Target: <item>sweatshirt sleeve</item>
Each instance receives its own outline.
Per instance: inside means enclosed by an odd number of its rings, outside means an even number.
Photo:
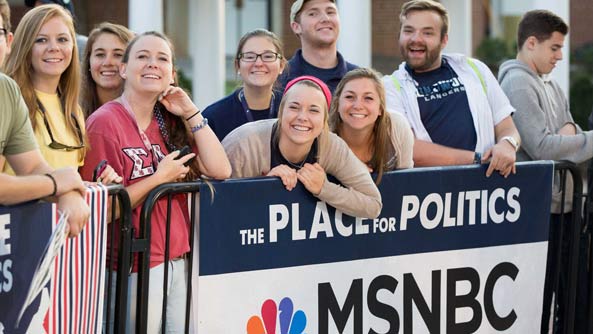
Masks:
[[[352,152],[341,138],[332,133],[329,137],[328,149],[320,162],[326,173],[334,176],[342,185],[331,182],[326,179],[320,193],[317,197],[342,212],[351,216],[366,218],[375,218],[379,216],[382,208],[382,202],[380,193],[373,181],[366,167]]]
[[[539,98],[534,87],[523,80],[507,85],[505,90],[511,102],[517,110],[514,115],[513,119],[522,139],[521,147],[529,157],[535,160],[567,160],[577,164],[590,159],[593,155],[593,131],[583,132],[573,135],[559,135],[547,125],[545,112],[539,104]]]

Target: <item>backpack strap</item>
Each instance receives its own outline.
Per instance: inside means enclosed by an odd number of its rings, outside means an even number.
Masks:
[[[467,57],[467,62],[468,64],[472,69],[478,77],[482,86],[484,92],[487,96],[487,89],[484,78],[482,74],[475,63],[471,58]]]
[[[395,74],[394,74],[390,76],[395,87],[397,92],[399,93],[401,90],[401,85]]]

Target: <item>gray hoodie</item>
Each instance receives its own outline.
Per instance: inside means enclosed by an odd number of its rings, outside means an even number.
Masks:
[[[575,123],[570,113],[567,99],[558,84],[548,78],[538,76],[528,65],[518,60],[510,60],[503,63],[499,72],[499,83],[516,111],[512,117],[523,141],[517,156],[518,161],[535,160],[566,160],[578,164],[585,162],[593,157],[593,131],[583,131]],[[558,135],[558,131],[566,124],[573,124],[576,129],[577,135]],[[559,212],[559,198],[553,198],[552,212]],[[571,198],[572,190],[566,195]],[[558,178],[554,178],[557,187]]]

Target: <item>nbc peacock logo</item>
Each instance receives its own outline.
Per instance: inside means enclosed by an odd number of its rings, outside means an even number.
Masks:
[[[250,318],[247,323],[247,334],[303,334],[306,326],[306,315],[301,309],[293,313],[294,308],[292,300],[286,297],[281,300],[278,308],[274,300],[270,299],[266,300],[262,305],[261,310],[261,316],[255,315]],[[279,323],[279,332],[277,332],[277,320]]]

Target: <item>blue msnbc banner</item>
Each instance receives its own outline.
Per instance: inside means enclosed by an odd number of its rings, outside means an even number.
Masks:
[[[200,202],[199,267],[197,312],[199,332],[241,332],[250,334],[295,333],[388,333],[485,332],[530,333],[539,332],[546,259],[553,166],[551,162],[518,164],[517,173],[506,179],[499,176],[485,177],[486,166],[466,166],[451,168],[424,168],[387,173],[379,186],[383,202],[382,212],[376,220],[349,217],[315,198],[300,185],[290,192],[285,190],[280,181],[268,178],[234,180],[215,184],[214,200],[202,194]]]

